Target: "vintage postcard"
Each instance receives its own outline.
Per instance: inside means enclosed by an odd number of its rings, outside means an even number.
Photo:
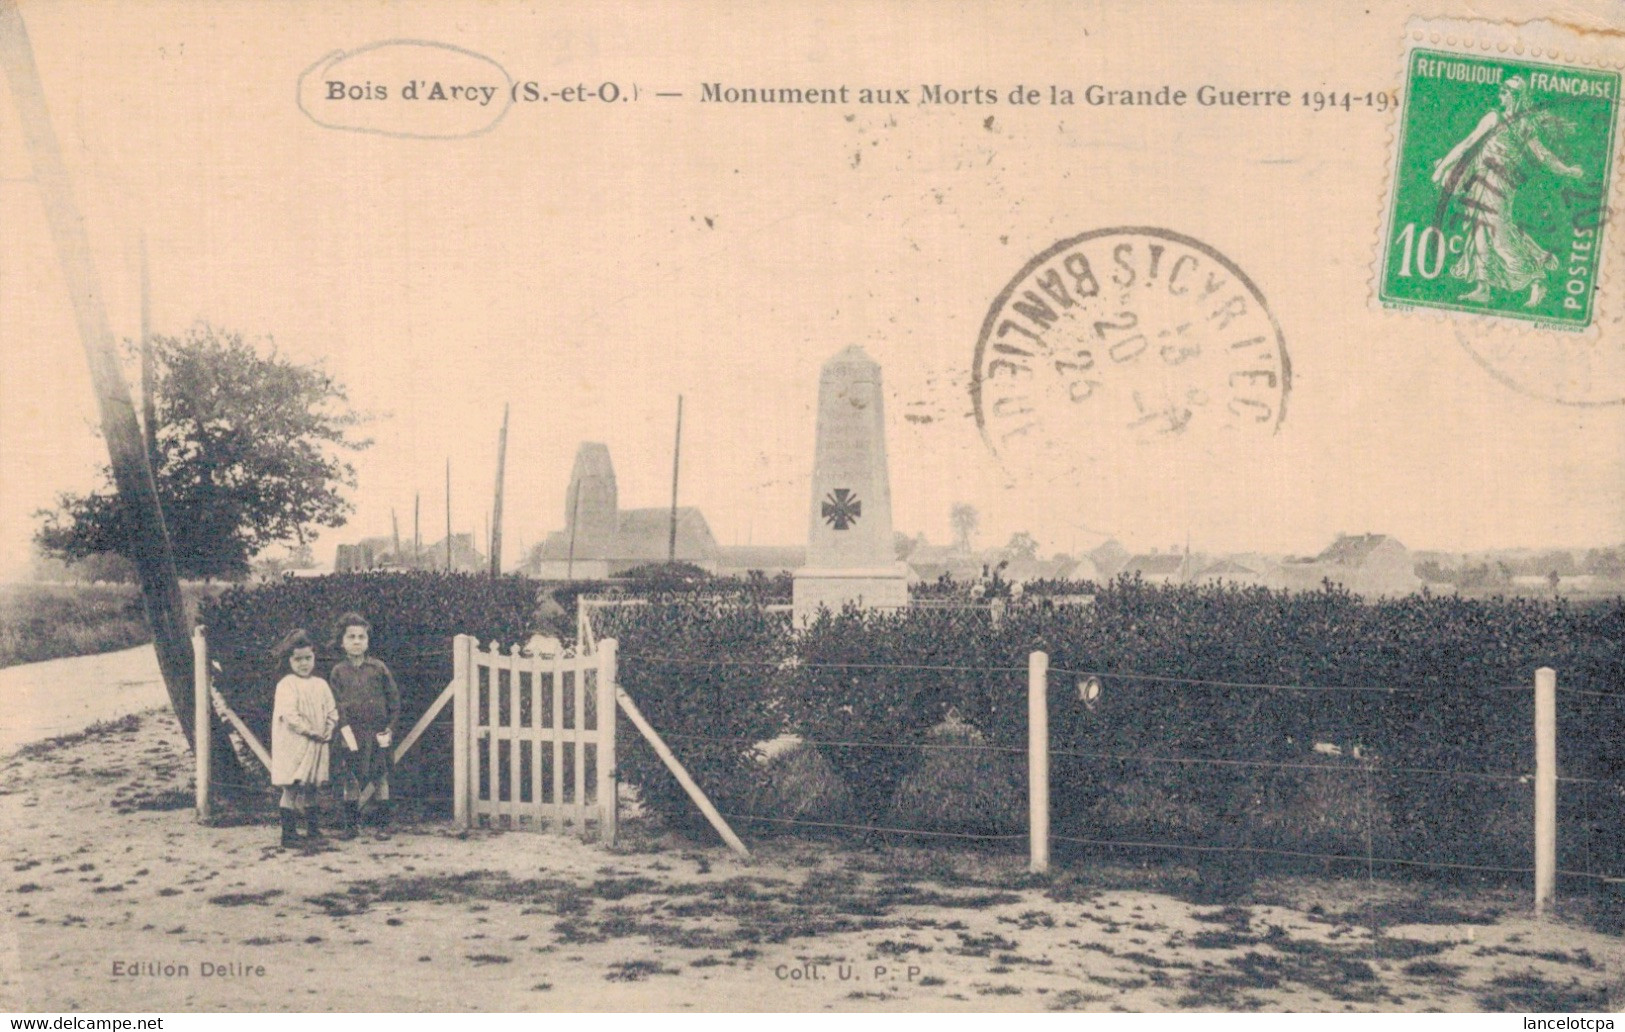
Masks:
[[[0,0],[0,1007],[21,1014],[301,1011],[1615,1011],[1625,1004],[1625,685],[1625,232],[1625,26],[1615,0],[1061,2],[533,0]]]

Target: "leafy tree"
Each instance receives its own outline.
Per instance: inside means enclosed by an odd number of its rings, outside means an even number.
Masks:
[[[1432,583],[1456,583],[1460,577],[1460,571],[1448,568],[1436,560],[1430,559],[1418,562],[1415,567],[1415,572],[1422,580]]]
[[[1618,578],[1625,574],[1625,562],[1618,549],[1605,548],[1601,549],[1589,549],[1585,557],[1582,569],[1584,573],[1607,578]]]
[[[1023,531],[1015,532],[1003,550],[1004,556],[1008,559],[1020,559],[1029,560],[1036,559],[1039,551],[1039,543],[1030,532]]]
[[[979,524],[979,513],[975,507],[967,503],[957,503],[951,508],[950,521],[955,538],[955,546],[960,552],[967,553],[971,552],[973,539]]]
[[[350,433],[365,419],[350,407],[345,389],[317,365],[301,365],[233,333],[203,325],[178,338],[154,337],[157,454],[154,475],[179,573],[190,577],[237,579],[248,574],[252,557],[276,542],[306,543],[320,527],[341,527],[354,507],[339,491],[357,486],[355,470],[341,455],[370,445]],[[135,536],[112,483],[110,469],[103,468],[104,488],[86,495],[62,494],[56,510],[40,510],[36,542],[43,554],[72,561],[102,552],[131,556]]]
[[[1534,559],[1532,572],[1548,574],[1554,572],[1563,577],[1573,576],[1579,572],[1579,567],[1575,560],[1573,553],[1567,550],[1555,549],[1538,554]]]

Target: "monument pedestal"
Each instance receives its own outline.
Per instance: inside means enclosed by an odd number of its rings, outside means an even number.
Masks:
[[[821,606],[828,607],[832,613],[838,613],[847,602],[856,602],[866,609],[899,609],[908,607],[907,568],[902,563],[889,566],[866,568],[807,568],[796,571],[793,576],[793,617],[797,626],[805,626],[815,618]]]

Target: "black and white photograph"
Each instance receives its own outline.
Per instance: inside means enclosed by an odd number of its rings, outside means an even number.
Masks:
[[[1625,1004],[1625,233],[1625,32],[1616,0],[1065,2],[546,0],[0,0],[0,1007],[16,1020],[81,1015],[1055,1012],[1523,1015],[1523,1028],[1607,1029]]]

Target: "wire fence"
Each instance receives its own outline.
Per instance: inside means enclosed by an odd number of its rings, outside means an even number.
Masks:
[[[1531,851],[1534,781],[1531,685],[1468,686],[1473,695],[1513,699],[1512,712],[1483,731],[1493,738],[1514,724],[1522,729],[1517,740],[1462,742],[1454,753],[1500,760],[1454,765],[1406,762],[1403,736],[1390,739],[1384,756],[1368,745],[1353,752],[1309,735],[1285,747],[1238,732],[1212,751],[1186,752],[1169,746],[1192,735],[1144,735],[1135,744],[1111,714],[1060,723],[1047,754],[1056,767],[1055,843],[1092,851],[1156,852],[1357,865],[1368,871],[1388,867],[1515,876],[1535,873]],[[1028,838],[1021,798],[995,815],[976,829],[944,827],[944,805],[925,821],[904,821],[895,798],[887,820],[872,807],[856,818],[794,809],[801,801],[774,783],[776,769],[792,781],[799,776],[780,757],[761,763],[756,777],[718,777],[717,792],[730,798],[721,811],[731,820],[779,829],[1008,843]],[[1024,794],[1028,747],[1010,743],[1007,719],[987,736],[941,738],[925,726],[897,739],[801,733],[765,752],[816,751],[836,772],[875,767],[899,795],[939,757],[1001,763],[1013,769],[1004,787]],[[1561,875],[1601,883],[1625,880],[1617,816],[1625,782],[1616,777],[1561,774]],[[1437,686],[1315,685],[1175,677],[1079,667],[1051,668],[1050,699],[1077,708],[1062,681],[1085,678],[1104,679],[1120,697],[1144,685],[1190,697],[1207,693],[1257,693],[1286,697],[1368,695],[1402,711],[1448,690]],[[667,668],[677,671],[789,670],[803,677],[859,671],[955,676],[1003,685],[1005,714],[1023,709],[1016,678],[1028,675],[1026,666],[856,662],[801,662],[629,653],[622,669]],[[763,756],[765,741],[669,721],[658,728],[677,752],[702,769],[715,751]],[[1597,709],[1625,703],[1619,694],[1562,688],[1572,735],[1600,726]],[[1069,800],[1080,772],[1092,783],[1082,806]],[[1498,840],[1479,850],[1449,850],[1469,837]],[[949,773],[937,789],[965,794],[965,780]],[[888,761],[842,760],[841,753],[889,755]],[[1115,807],[1099,803],[1117,792],[1140,797]],[[1183,801],[1178,791],[1222,781],[1222,791],[1195,790]],[[1261,734],[1279,730],[1277,721],[1260,719]],[[1170,779],[1150,773],[1160,768],[1184,772]],[[1214,808],[1193,818],[1188,811],[1203,804]],[[1351,717],[1327,721],[1347,731]],[[832,795],[802,786],[801,796]],[[1110,740],[1117,748],[1095,747],[1095,739]],[[1295,725],[1313,727],[1313,713]],[[1162,834],[1135,834],[1161,826]]]
[[[1534,871],[1529,846],[1533,791],[1532,684],[1320,684],[1174,676],[1073,664],[1049,669],[1055,843],[1080,850],[1262,859],[1524,876]],[[978,665],[673,654],[654,651],[623,654],[623,680],[656,719],[657,730],[717,801],[724,818],[761,829],[1007,844],[1026,840],[1025,665],[992,662]],[[963,707],[964,730],[944,735],[941,691],[917,714],[873,725],[903,734],[833,734],[829,712],[817,727],[782,719],[776,730],[795,733],[794,750],[822,758],[795,776],[814,784],[781,784],[793,765],[760,759],[773,734],[737,734],[724,722],[697,725],[649,698],[651,670],[679,684],[743,675],[827,687],[845,677],[904,677],[929,685],[976,684],[982,704]],[[1600,732],[1625,728],[1625,694],[1559,684],[1559,874],[1595,882],[1625,882],[1625,787],[1617,737]],[[1495,715],[1477,736],[1446,744],[1373,732],[1399,715],[1421,720],[1430,705],[1464,700]],[[429,684],[452,665],[452,647],[443,637],[400,635],[378,643],[373,655]],[[424,797],[443,794],[439,770],[449,755],[443,717],[424,739],[416,788]],[[1108,685],[1099,713],[1086,708],[1067,682],[1091,679]],[[217,654],[241,669],[270,662],[265,653],[237,647]],[[1135,707],[1188,721],[1158,725]],[[831,805],[840,781],[851,799]],[[1227,731],[1209,709],[1234,721]]]

